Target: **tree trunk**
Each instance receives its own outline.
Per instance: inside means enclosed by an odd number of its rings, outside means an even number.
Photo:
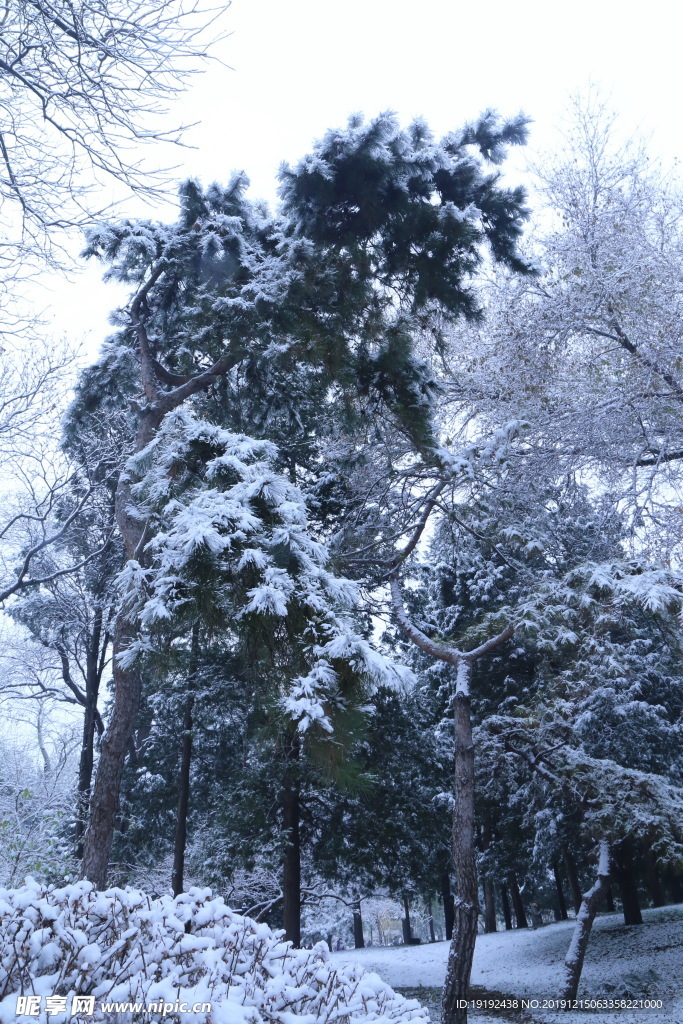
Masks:
[[[287,755],[289,763],[287,767],[283,797],[283,829],[287,844],[285,849],[283,879],[283,923],[285,931],[285,938],[297,948],[301,947],[301,857],[300,834],[300,797],[298,777],[299,741],[296,736],[292,739]]]
[[[81,875],[100,889],[105,887],[119,804],[120,783],[127,751],[139,710],[142,690],[142,679],[135,666],[123,667],[121,658],[138,635],[138,622],[120,610],[115,623],[112,650],[112,665],[114,700],[110,720],[102,739],[99,761],[90,801],[89,819],[84,841]],[[120,475],[115,498],[115,515],[128,560],[143,564],[146,524],[136,513],[132,488],[136,481],[126,466]],[[140,452],[151,440],[163,417],[159,409],[149,408],[142,411],[136,441],[136,451]]]
[[[404,912],[405,916],[402,920],[402,926],[403,940],[406,945],[410,944],[412,936],[412,932],[410,916],[410,908],[408,895],[404,893],[402,898],[404,907]]]
[[[559,909],[559,920],[568,920],[568,915],[564,892],[562,882],[559,866],[557,862],[553,860],[553,871],[556,887],[557,897]]]
[[[485,877],[483,881],[483,886],[485,909],[485,933],[492,933],[497,931],[494,885],[491,877]]]
[[[86,827],[92,780],[94,761],[94,740],[97,703],[97,695],[92,699],[90,694],[86,693],[87,699],[84,716],[81,748],[78,775],[77,811],[75,835],[76,845],[76,857],[81,860],[83,856],[83,839]]]
[[[509,896],[507,886],[501,886],[501,901],[505,923],[506,930],[512,930],[513,926]]]
[[[512,899],[516,921],[516,925],[517,929],[527,928],[528,924],[521,895],[515,873],[511,871],[508,876],[508,883]]]
[[[126,754],[140,705],[141,691],[141,677],[135,669],[124,669],[117,662],[114,671],[114,703],[109,723],[102,739],[99,763],[91,795],[89,821],[84,840],[81,874],[99,889],[105,888],[109,860],[113,842],[116,817],[119,807],[119,790]],[[128,621],[122,617],[116,623],[113,648],[114,660],[135,637],[136,632]]]
[[[361,907],[360,899],[358,900],[356,905],[353,910],[353,922],[354,944],[355,948],[365,948]]]
[[[603,840],[600,844],[600,853],[597,880],[591,889],[583,898],[577,917],[573,937],[564,963],[564,981],[560,998],[566,1000],[576,1000],[578,988],[588,942],[596,912],[605,895],[609,883],[610,865],[609,845]]]
[[[615,848],[613,860],[613,869],[618,886],[623,909],[624,921],[625,925],[637,925],[642,924],[642,916],[639,903],[638,892],[633,862],[631,846],[626,839]]]
[[[193,710],[195,699],[193,691],[199,652],[199,623],[195,623],[192,630],[191,650],[188,677],[188,693],[186,699],[184,713],[180,763],[178,781],[178,802],[177,806],[172,877],[172,887],[174,898],[184,891],[184,872],[190,787],[192,751]]]
[[[463,660],[458,667],[454,705],[455,769],[453,828],[453,860],[456,878],[455,919],[442,1002],[443,1024],[467,1024],[467,1007],[460,1004],[467,1000],[479,915],[478,884],[474,837],[474,752],[470,714],[469,681],[471,670],[469,662]]]
[[[581,888],[578,877],[576,863],[570,851],[566,847],[563,852],[563,858],[573,900],[575,913],[578,913],[582,904],[582,899]]]
[[[683,902],[683,875],[680,870],[669,866],[667,874],[669,890],[671,898],[674,903],[679,903]]]
[[[454,923],[454,902],[451,887],[450,876],[448,871],[444,871],[441,876],[441,889],[444,912],[445,932],[446,938],[449,942],[452,938]]]
[[[86,828],[94,762],[94,738],[96,729],[101,736],[104,728],[97,708],[100,684],[106,659],[106,651],[109,644],[109,637],[106,632],[103,639],[103,610],[100,601],[101,595],[96,595],[96,602],[92,625],[87,641],[84,677],[84,688],[82,704],[84,711],[81,747],[79,762],[76,803],[75,837],[76,857],[82,860],[83,852],[83,839]],[[62,664],[62,675],[69,688],[74,689],[67,650],[58,642],[55,646]]]
[[[648,885],[654,908],[664,906],[665,900],[659,875],[659,871],[656,859],[650,847],[645,847],[644,857],[647,874]]]
[[[605,904],[607,912],[615,912],[615,906],[611,883],[607,888],[605,896]]]
[[[427,903],[428,915],[428,922],[430,938],[430,942],[436,942],[436,938],[432,908],[432,899],[430,898]]]

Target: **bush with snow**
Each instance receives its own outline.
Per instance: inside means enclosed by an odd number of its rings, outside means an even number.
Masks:
[[[86,880],[55,889],[28,879],[24,887],[0,890],[0,1022],[8,1024],[16,1019],[17,995],[67,996],[67,1012],[47,1016],[43,997],[37,1022],[101,1022],[110,1019],[101,1002],[172,1003],[212,1003],[210,1012],[174,1012],[165,1015],[152,1009],[134,1013],[137,1024],[160,1020],[201,1024],[285,1024],[393,1022],[425,1024],[427,1015],[417,1002],[398,996],[376,975],[357,968],[334,969],[324,943],[309,951],[297,950],[283,940],[283,934],[234,913],[208,890],[196,888],[175,898],[164,896],[154,899],[137,890],[113,888],[99,892]],[[73,994],[95,995],[95,1016],[70,1015]]]

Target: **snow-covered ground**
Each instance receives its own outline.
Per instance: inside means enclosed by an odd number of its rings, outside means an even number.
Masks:
[[[645,910],[643,926],[625,927],[621,914],[602,915],[596,920],[588,949],[578,998],[621,996],[626,990],[635,995],[664,1000],[663,1010],[648,1009],[552,1014],[540,1009],[531,1012],[525,1019],[540,1022],[560,1019],[567,1024],[677,1024],[683,1024],[683,904],[679,906]],[[563,961],[573,929],[573,921],[547,925],[537,931],[524,930],[481,935],[477,938],[472,979],[473,985],[522,998],[552,998],[558,994]],[[448,943],[441,942],[419,946],[377,947],[333,953],[333,959],[341,964],[357,962],[367,969],[374,970],[393,987],[442,986],[445,974]],[[501,1024],[504,1018],[487,1015],[476,1020],[497,1020]]]

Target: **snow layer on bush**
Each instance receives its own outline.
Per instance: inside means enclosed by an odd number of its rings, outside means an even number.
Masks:
[[[45,999],[41,999],[40,1022],[102,1022],[111,1018],[99,1007],[102,1001],[149,1003],[212,1003],[211,1012],[163,1014],[145,1011],[135,1013],[136,1024],[160,1020],[198,1024],[310,1024],[314,1022],[407,1022],[426,1023],[426,1012],[417,1004],[398,995],[376,975],[355,967],[336,969],[323,942],[310,951],[297,950],[283,940],[283,933],[233,913],[220,897],[213,897],[210,890],[194,888],[176,898],[165,896],[153,899],[137,890],[114,888],[99,893],[86,880],[60,888],[42,886],[29,878],[23,888],[0,889],[0,1023],[14,1022],[18,994],[67,995],[67,1012],[46,1016]],[[95,1016],[70,1015],[73,994],[95,995]]]

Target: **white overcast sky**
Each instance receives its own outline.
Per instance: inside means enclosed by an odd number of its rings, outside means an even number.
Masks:
[[[217,51],[228,67],[213,64],[175,105],[171,120],[199,123],[186,138],[196,149],[176,151],[178,180],[193,175],[204,181],[225,180],[233,169],[245,169],[253,182],[252,195],[274,199],[275,176],[281,160],[296,161],[326,129],[344,124],[349,114],[359,110],[369,116],[393,109],[406,121],[423,115],[438,135],[456,127],[489,106],[511,116],[521,109],[532,118],[531,149],[551,149],[571,95],[597,83],[622,118],[625,128],[652,136],[652,150],[668,162],[683,154],[682,59],[683,6],[679,0],[592,0],[575,0],[571,4],[540,0],[472,2],[432,0],[234,0],[222,23],[230,34]],[[98,284],[99,272],[94,266],[51,298],[55,331],[85,336],[88,350],[94,354],[106,330],[106,311],[117,302],[115,291]]]

